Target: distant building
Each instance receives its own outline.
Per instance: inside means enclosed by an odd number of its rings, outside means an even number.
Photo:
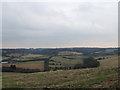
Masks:
[[[5,64],[9,62],[0,62],[1,64]]]

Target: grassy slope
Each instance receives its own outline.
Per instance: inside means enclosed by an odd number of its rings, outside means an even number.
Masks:
[[[3,88],[36,88],[46,88],[44,87],[51,88],[61,88],[65,87],[69,88],[70,87],[77,88],[90,87],[94,88],[99,87],[108,87],[115,86],[117,82],[118,76],[116,70],[118,62],[118,57],[116,56],[114,56],[110,59],[102,60],[100,61],[101,65],[100,67],[96,68],[89,68],[85,69],[71,70],[61,71],[63,70],[47,72],[32,73],[27,74],[19,73],[3,73]]]
[[[79,63],[82,64],[83,62],[83,61],[79,59],[83,57],[81,56],[72,57],[73,59],[64,58],[61,56],[54,56],[56,57],[52,57],[52,61],[53,59],[56,63],[59,62],[63,65],[62,66],[68,67],[66,66],[74,66],[74,65]],[[70,56],[69,55],[69,57],[70,57]]]

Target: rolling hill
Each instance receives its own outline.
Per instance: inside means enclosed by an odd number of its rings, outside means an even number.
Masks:
[[[3,84],[3,88],[114,88],[118,87],[118,56],[114,56],[116,55],[112,56],[108,59],[99,60],[100,64],[100,66],[96,68],[77,69],[73,70],[61,70],[46,72],[28,73],[13,73],[3,72],[3,76],[2,78]]]

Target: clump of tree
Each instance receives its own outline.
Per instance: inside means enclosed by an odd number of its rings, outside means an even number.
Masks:
[[[83,65],[81,64],[77,64],[72,68],[75,69],[83,68]]]
[[[44,71],[49,71],[49,60],[45,60],[44,63]]]
[[[100,63],[92,57],[87,57],[89,58],[84,58],[83,63],[83,67],[86,68],[91,68],[100,66]]]
[[[92,57],[87,57],[89,58],[84,58],[83,60],[83,64],[77,64],[72,68],[74,69],[87,68],[91,68],[98,67],[100,64],[97,60]]]

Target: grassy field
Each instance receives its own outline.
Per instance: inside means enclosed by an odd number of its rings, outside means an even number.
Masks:
[[[96,68],[77,69],[75,70],[62,70],[46,72],[30,73],[10,73],[6,72],[1,75],[3,75],[2,79],[3,83],[2,82],[3,88],[106,88],[115,87],[117,86],[118,76],[117,70],[118,64],[118,57],[116,56],[111,56],[112,58],[101,60],[100,61],[100,67]]]
[[[38,54],[23,54],[25,55],[19,54],[9,54],[9,57],[7,56],[2,56],[0,60],[4,60],[3,61],[7,59],[17,61],[25,61],[29,60],[42,59],[48,58],[49,56]],[[9,58],[11,58],[12,56],[12,59]]]
[[[71,55],[81,55],[83,54],[79,52],[67,51],[62,51],[57,54],[59,55],[64,55],[62,56]]]
[[[83,64],[83,60],[82,59],[81,60],[82,56],[64,56],[66,57],[59,56],[55,56],[51,58],[53,59],[51,60],[54,60],[56,64],[60,64],[59,63],[63,66],[66,67],[70,67],[68,66],[72,67],[77,64]]]
[[[117,67],[118,65],[118,56],[112,56],[111,58],[107,59],[99,60],[99,61],[101,64],[100,68],[101,67],[105,67],[103,68],[108,67]],[[119,56],[119,58],[120,58],[120,57]]]

